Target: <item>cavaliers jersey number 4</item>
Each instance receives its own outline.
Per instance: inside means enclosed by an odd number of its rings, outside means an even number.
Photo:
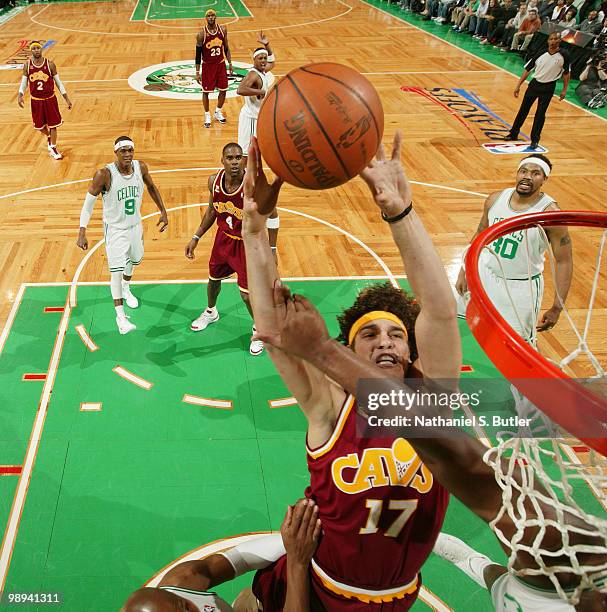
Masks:
[[[213,183],[212,191],[213,197],[213,206],[216,212],[218,229],[223,232],[234,238],[241,239],[244,198],[243,190],[244,178],[237,189],[233,193],[228,193],[225,187],[225,170],[221,169],[217,174]]]

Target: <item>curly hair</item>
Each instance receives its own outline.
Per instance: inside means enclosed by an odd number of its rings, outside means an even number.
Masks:
[[[386,282],[367,287],[360,291],[353,305],[342,312],[337,318],[340,328],[340,334],[337,339],[347,345],[350,330],[353,324],[363,315],[372,311],[382,310],[392,313],[402,320],[407,331],[411,362],[417,358],[417,350],[414,325],[421,308],[411,295],[399,288],[395,288],[390,283]]]

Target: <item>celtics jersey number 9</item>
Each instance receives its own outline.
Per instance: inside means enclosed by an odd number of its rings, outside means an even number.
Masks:
[[[133,173],[129,175],[121,175],[115,163],[109,164],[105,167],[110,171],[111,179],[110,187],[107,192],[103,193],[103,219],[106,224],[118,229],[126,229],[140,223],[142,218],[140,212],[144,188],[144,184],[139,161],[132,160]]]

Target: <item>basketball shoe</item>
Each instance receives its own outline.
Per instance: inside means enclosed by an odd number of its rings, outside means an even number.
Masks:
[[[433,552],[444,559],[452,563],[482,587],[487,589],[484,577],[484,569],[493,563],[489,558],[475,550],[458,538],[454,536],[441,532],[438,537],[434,545]]]
[[[61,153],[57,150],[56,146],[52,145],[48,145],[49,154],[52,158],[56,160],[60,160],[64,158],[63,157]]]
[[[256,356],[261,354],[264,350],[264,345],[263,341],[257,339],[251,338],[249,351],[251,355]],[[252,330],[255,335],[256,329],[254,325]]]
[[[122,316],[121,314],[116,317],[116,321],[120,334],[123,335],[127,334],[132,331],[136,329],[136,325],[130,322],[127,315]]]
[[[222,124],[226,124],[226,119],[222,112],[221,108],[216,108],[214,115],[217,120]]]
[[[132,293],[130,289],[130,283],[122,281],[122,295],[125,302],[128,307],[133,309],[138,308],[139,304],[138,300]]]
[[[192,322],[190,327],[192,331],[198,332],[204,330],[210,324],[218,321],[220,317],[218,312],[216,308],[212,309],[208,308],[203,311],[199,317]]]
[[[204,127],[206,128],[210,128],[211,126],[211,116],[210,112],[205,112]]]

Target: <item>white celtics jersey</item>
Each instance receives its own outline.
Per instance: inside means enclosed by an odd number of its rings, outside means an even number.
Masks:
[[[200,612],[233,612],[233,608],[224,600],[215,593],[211,592],[204,592],[180,587],[164,586],[159,588],[170,592],[193,603],[197,607]]]
[[[244,96],[244,112],[252,118],[258,118],[261,105],[263,101],[254,96]],[[253,67],[249,72],[254,72],[261,78],[262,84],[261,89],[267,93],[269,81],[267,74],[259,71]]]
[[[144,188],[144,184],[139,161],[132,160],[133,174],[126,176],[121,174],[115,163],[105,165],[111,175],[111,182],[109,190],[102,194],[103,202],[103,219],[106,224],[117,229],[126,229],[141,222],[141,216],[140,212]]]
[[[542,273],[544,268],[544,254],[548,245],[539,229],[535,227],[527,230],[520,230],[504,236],[495,241],[489,246],[497,254],[499,261],[490,253],[485,250],[481,258],[482,262],[499,277],[503,277],[507,279],[523,280]],[[525,211],[514,211],[510,205],[510,200],[515,188],[509,188],[502,191],[488,211],[488,223],[492,225],[502,220],[511,218],[525,214],[541,212],[555,201],[544,193],[538,202]]]

